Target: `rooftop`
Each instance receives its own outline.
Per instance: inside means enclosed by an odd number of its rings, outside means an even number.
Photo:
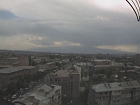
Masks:
[[[20,102],[27,105],[46,105],[51,102],[51,98],[55,93],[57,90],[61,89],[61,86],[56,85],[52,85],[52,87],[46,86],[48,85],[41,85],[37,86],[33,89],[27,93],[17,99],[13,101],[13,103],[16,102]]]
[[[104,59],[97,59],[93,61],[98,62],[102,62],[106,61],[110,61],[112,60]]]
[[[68,77],[70,73],[71,74],[79,74],[78,70],[57,70],[59,71],[55,71],[49,75],[53,76],[64,77]],[[80,71],[80,70],[79,69],[79,71]]]
[[[81,62],[79,63],[77,63],[77,65],[82,66],[91,65],[91,63]]]
[[[115,64],[111,65],[97,65],[93,67],[109,67],[118,66],[122,66],[120,65]]]
[[[4,74],[9,73],[20,71],[26,69],[31,69],[36,67],[34,66],[20,66],[18,67],[11,67],[0,69],[0,73],[6,73]]]
[[[93,85],[92,89],[93,89],[97,92],[102,92],[109,91],[118,90],[122,90],[123,88],[119,86],[119,83],[110,83],[112,84],[108,83],[101,83],[103,84]]]
[[[92,90],[93,89],[97,92],[113,91],[114,90],[123,90],[136,87],[140,87],[140,81],[136,80],[132,81],[124,82],[120,82],[110,83],[105,83],[94,85],[92,86]]]
[[[3,59],[14,60],[18,59],[18,57],[14,57],[16,58],[1,58]]]
[[[72,70],[59,70],[54,73],[51,74],[54,75],[55,75],[59,77],[68,77],[70,73]]]

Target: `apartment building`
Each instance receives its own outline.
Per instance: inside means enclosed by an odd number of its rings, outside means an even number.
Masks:
[[[140,54],[137,54],[135,57],[135,64],[136,66],[140,66]]]
[[[107,59],[97,59],[95,60],[94,61],[94,65],[107,65],[111,64],[112,61]]]
[[[123,66],[119,64],[116,64],[112,65],[97,65],[93,67],[94,71],[104,70],[113,69],[118,69],[122,67]]]
[[[19,79],[23,78],[27,75],[33,75],[37,73],[39,69],[38,67],[32,66],[21,66],[17,67],[11,67],[0,69],[0,89],[1,89],[8,86],[8,85],[12,83],[16,83],[20,80]]]
[[[140,100],[140,82],[139,80],[135,80],[135,81],[122,82],[114,83],[105,83],[94,85],[89,88],[88,103],[90,105],[132,105],[132,103],[138,100],[139,98]]]
[[[33,89],[21,96],[17,99],[12,102],[13,103],[15,104],[13,105],[61,105],[62,101],[61,92],[61,86],[55,85],[48,86],[43,84],[44,85],[40,85],[33,88]]]
[[[13,65],[24,66],[28,66],[29,64],[29,58],[25,56],[19,56],[21,57],[8,58],[0,58],[0,64],[3,65]]]
[[[62,86],[62,96],[63,94],[62,100],[64,103],[68,103],[73,102],[73,103],[78,102],[80,93],[79,89],[80,90],[81,73],[81,68],[80,70],[77,66],[77,68],[73,70],[64,70],[52,71],[54,72],[46,76],[45,81],[49,84],[56,84]]]
[[[37,65],[39,66],[39,69],[52,69],[56,68],[55,63],[56,62],[50,62],[45,64],[41,64]]]

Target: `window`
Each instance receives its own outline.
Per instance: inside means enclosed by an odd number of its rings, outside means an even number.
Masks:
[[[57,82],[57,78],[55,78],[55,82]]]
[[[99,95],[102,95],[102,93],[99,93]]]
[[[58,82],[60,82],[60,79],[58,77]]]
[[[59,82],[61,82],[61,78],[59,78]]]
[[[65,78],[63,78],[63,82],[65,82]]]

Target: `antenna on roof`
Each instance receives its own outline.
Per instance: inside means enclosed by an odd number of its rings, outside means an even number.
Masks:
[[[140,1],[138,0],[126,0],[129,5],[130,5],[134,12],[138,21],[140,21]]]

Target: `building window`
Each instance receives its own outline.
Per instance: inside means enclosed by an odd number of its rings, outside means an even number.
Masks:
[[[57,78],[55,78],[55,82],[57,82]]]
[[[63,78],[63,82],[65,82],[65,78]]]
[[[59,82],[61,82],[61,79],[59,77]]]
[[[99,93],[99,95],[102,95],[102,93]]]
[[[73,79],[73,76],[71,76],[71,79]]]

